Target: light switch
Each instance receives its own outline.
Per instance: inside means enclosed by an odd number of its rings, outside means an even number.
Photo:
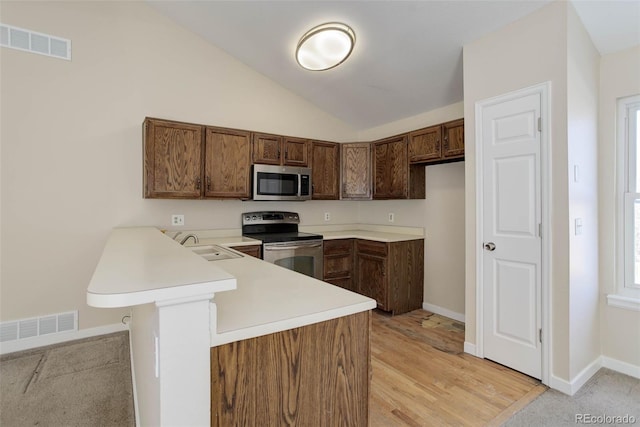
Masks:
[[[577,183],[579,182],[579,167],[578,165],[574,165],[574,182]]]
[[[582,219],[580,218],[576,218],[575,221],[575,235],[581,235],[582,233],[582,226],[583,228]]]

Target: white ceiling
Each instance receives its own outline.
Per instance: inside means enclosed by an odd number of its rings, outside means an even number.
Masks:
[[[160,11],[179,24],[200,35],[257,71],[268,77],[357,129],[370,128],[461,101],[463,97],[462,46],[510,23],[545,5],[550,0],[516,1],[495,0],[437,1],[269,1],[224,1],[146,0]],[[603,54],[640,44],[640,0],[578,0],[573,2],[599,51]],[[295,62],[294,53],[299,38],[312,27],[330,21],[344,22],[354,29],[357,41],[352,56],[343,64],[329,71],[313,72],[304,70]]]

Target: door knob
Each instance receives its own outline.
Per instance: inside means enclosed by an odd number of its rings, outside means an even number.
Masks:
[[[495,243],[491,242],[487,242],[489,243],[484,244],[484,249],[488,251],[494,251],[496,247]]]

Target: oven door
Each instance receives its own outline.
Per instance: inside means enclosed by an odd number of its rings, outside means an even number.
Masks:
[[[263,260],[309,276],[321,280],[323,279],[323,240],[309,240],[307,241],[296,241],[272,243],[267,243],[263,244]]]

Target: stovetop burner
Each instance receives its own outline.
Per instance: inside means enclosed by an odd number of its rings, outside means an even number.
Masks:
[[[315,240],[322,239],[322,235],[308,233],[302,232],[298,232],[298,225],[300,221],[299,215],[293,212],[277,211],[261,211],[257,212],[248,212],[242,214],[242,235],[263,241],[263,243],[269,243],[293,241]]]
[[[283,242],[294,241],[317,240],[324,238],[322,235],[300,232],[284,232],[282,233],[266,233],[244,234],[247,238],[248,237],[254,238],[260,240],[264,243],[270,243]]]

